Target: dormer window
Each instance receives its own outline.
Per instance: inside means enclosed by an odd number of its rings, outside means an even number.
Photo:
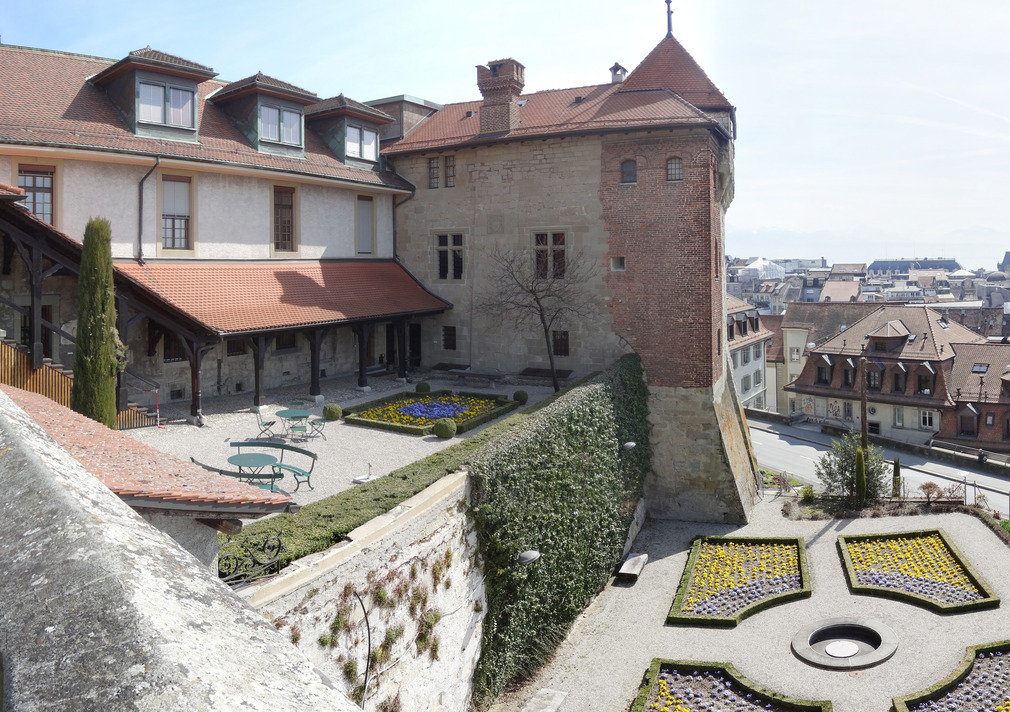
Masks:
[[[138,109],[138,117],[141,122],[161,124],[186,128],[193,128],[195,124],[195,111],[194,92],[188,89],[153,83],[141,82],[139,86]]]
[[[346,136],[346,157],[359,158],[370,161],[377,161],[378,133],[375,131],[354,126],[348,126]]]
[[[265,105],[260,107],[260,136],[262,140],[297,146],[302,146],[302,134],[301,129],[302,115],[298,112],[271,106]]]

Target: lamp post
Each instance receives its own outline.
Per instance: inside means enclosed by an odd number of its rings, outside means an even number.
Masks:
[[[363,611],[367,634],[367,651],[364,684],[360,706],[364,710],[365,699],[367,695],[367,687],[368,683],[371,657],[371,644],[370,625],[365,604],[355,589],[354,595],[357,599]]]
[[[536,550],[527,550],[518,554],[516,561],[520,566],[529,566],[538,560],[541,556],[540,552]]]

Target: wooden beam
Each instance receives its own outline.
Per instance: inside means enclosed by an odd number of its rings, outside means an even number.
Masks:
[[[30,306],[29,319],[31,364],[33,370],[40,368],[43,364],[44,351],[42,341],[42,318],[41,314],[42,302],[42,254],[38,244],[31,244],[31,265],[29,270],[30,286]]]
[[[323,340],[329,329],[327,326],[321,328],[304,330],[303,332],[310,345],[310,395],[317,396],[321,394],[320,377],[319,378],[320,367],[321,345]]]
[[[394,325],[396,341],[396,356],[397,378],[402,379],[406,378],[407,359],[406,344],[407,320],[403,318],[394,321]]]

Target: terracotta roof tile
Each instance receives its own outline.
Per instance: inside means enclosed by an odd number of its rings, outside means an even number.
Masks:
[[[480,134],[480,119],[481,101],[447,104],[418,125],[409,135],[395,143],[383,146],[382,154],[390,155],[438,148],[516,139],[636,127],[679,125],[711,125],[713,120],[670,91],[617,93],[619,85],[606,84],[584,87],[543,91],[524,95],[520,99],[519,124],[507,134],[493,137]]]
[[[153,49],[149,45],[147,47],[129,52],[129,56],[187,68],[201,70],[210,73],[214,71],[211,67],[204,65],[167,53]]]
[[[361,114],[369,117],[378,123],[391,123],[394,118],[385,112],[339,94],[338,96],[326,99],[306,107],[304,112],[307,119],[322,114],[334,113],[342,111],[349,113]]]
[[[317,100],[318,96],[314,93],[297,86],[262,73],[258,71],[256,74],[227,84],[210,99],[215,102],[220,102],[223,98],[241,92],[246,89],[254,87],[260,87],[278,90],[283,93],[289,94],[305,100]]]
[[[291,498],[284,494],[272,493],[209,471],[148,446],[121,432],[112,430],[41,395],[0,384],[1,389],[51,437],[86,469],[117,495],[176,501],[187,501],[234,506],[255,505],[252,511],[262,513],[266,504],[268,510],[284,511],[291,502]]]
[[[743,311],[756,310],[757,307],[733,295],[726,293],[724,300],[724,305],[726,314],[731,314]]]
[[[302,325],[335,323],[400,314],[441,311],[452,305],[427,291],[400,265],[393,261],[348,260],[331,262],[229,263],[183,263],[149,262],[142,266],[134,262],[118,262],[115,266],[121,272],[211,329],[222,332],[234,332],[274,329]]]
[[[199,144],[138,136],[131,132],[103,89],[88,82],[87,78],[111,66],[109,60],[13,46],[0,46],[0,82],[4,95],[0,105],[0,143],[34,146],[55,146],[165,157],[252,167],[337,179],[410,191],[411,185],[391,172],[376,172],[344,165],[327,147],[320,137],[306,129],[304,159],[258,152],[218,106],[206,100],[207,95],[226,84],[216,80],[203,81],[198,86],[198,112]]]
[[[778,315],[759,315],[759,319],[762,327],[772,332],[772,338],[767,342],[766,349],[766,362],[784,362],[783,349],[783,345],[782,322],[785,315]]]
[[[17,198],[25,195],[25,191],[18,187],[9,185],[4,183],[0,183],[0,196],[11,196]]]
[[[691,56],[674,37],[665,37],[651,52],[626,78],[619,86],[621,92],[631,92],[665,90],[673,91],[698,108],[729,110],[732,106]]]
[[[994,343],[977,343],[975,344],[953,344],[955,356],[948,382],[948,387],[953,400],[960,402],[996,402],[1003,396],[1004,377],[1010,372],[1010,344]],[[983,364],[987,367],[983,374],[976,371],[976,364]]]
[[[819,343],[837,333],[843,325],[848,326],[876,310],[880,308],[880,304],[857,302],[793,302],[788,304],[782,323],[782,328],[808,329],[807,342]]]
[[[870,335],[886,336],[888,331],[896,338],[904,338],[900,352],[888,352],[889,358],[896,358],[931,361],[942,361],[952,356],[951,343],[987,343],[984,337],[957,323],[943,320],[942,314],[923,306],[905,305],[876,306],[875,311],[855,322],[817,347],[817,351],[842,355],[862,355]],[[906,330],[910,337],[902,337],[901,330]],[[887,325],[893,322],[901,322],[900,327],[896,324]]]
[[[824,285],[820,293],[819,302],[853,302],[857,301],[861,290],[861,283],[857,281],[833,280],[828,280]]]

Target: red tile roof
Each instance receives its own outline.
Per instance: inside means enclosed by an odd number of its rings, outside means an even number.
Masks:
[[[177,66],[200,70],[211,73],[213,73],[213,68],[167,53],[153,49],[149,45],[147,47],[129,52],[129,56]]]
[[[623,82],[531,93],[520,97],[519,124],[507,134],[491,137],[480,134],[480,100],[446,105],[421,122],[409,135],[395,142],[383,145],[382,152],[388,155],[525,138],[657,126],[686,125],[712,126],[716,122],[699,108],[728,110],[732,107],[677,41],[669,37],[663,40]]]
[[[782,322],[785,315],[780,314],[778,315],[759,315],[759,319],[762,327],[772,332],[772,338],[766,343],[766,362],[773,362],[784,363],[783,348]]]
[[[134,262],[120,262],[115,265],[119,271],[210,329],[220,332],[238,332],[320,324],[329,324],[412,313],[437,312],[452,306],[429,292],[395,261],[342,261],[254,263],[183,263],[149,262],[142,266]]]
[[[121,432],[110,429],[43,396],[1,384],[1,389],[51,437],[86,469],[117,495],[170,502],[176,507],[189,502],[207,505],[227,505],[229,511],[248,504],[251,514],[285,510],[291,502],[291,497],[278,493],[272,493],[209,471],[148,446]]]
[[[668,90],[676,93],[695,106],[702,109],[731,110],[732,106],[691,56],[674,37],[666,37],[660,42],[635,70],[633,70],[619,86],[621,92]]]
[[[871,355],[876,352],[868,351],[869,336],[904,338],[899,349],[887,352],[887,357],[925,361],[941,361],[952,357],[951,345],[955,343],[986,343],[986,338],[955,322],[942,322],[943,315],[924,306],[910,305],[886,305],[877,307],[875,311],[852,323],[848,327],[816,347],[818,352],[841,355]]]
[[[328,98],[317,103],[306,107],[304,112],[307,120],[323,115],[344,113],[362,116],[376,123],[384,124],[393,122],[394,118],[385,112],[368,105],[358,102],[340,94],[335,97]]]
[[[953,400],[960,402],[991,403],[1006,399],[1004,392],[1004,378],[1010,371],[1010,344],[994,343],[980,343],[976,344],[953,344],[955,356],[948,382],[948,387]],[[975,369],[976,364],[983,364],[987,366],[984,373],[978,373]]]
[[[250,89],[260,88],[277,92],[288,96],[293,99],[307,103],[313,103],[318,101],[318,95],[305,89],[262,73],[258,71],[256,74],[230,83],[220,89],[210,100],[220,104],[225,98],[241,94]]]
[[[0,49],[0,84],[3,88],[3,99],[0,103],[0,143],[73,148],[166,157],[282,171],[294,174],[318,176],[410,191],[411,185],[391,172],[376,172],[344,165],[327,147],[321,138],[311,130],[306,129],[304,159],[258,152],[220,108],[205,100],[207,95],[227,84],[216,80],[203,81],[198,86],[198,117],[199,143],[193,143],[138,136],[131,132],[103,89],[88,82],[89,77],[111,66],[110,60],[21,47],[2,45]]]
[[[756,310],[757,307],[733,295],[726,293],[724,298],[725,314],[733,314],[744,311]]]
[[[0,183],[0,196],[7,197],[7,196],[17,198],[25,195],[25,191],[18,187]]]

